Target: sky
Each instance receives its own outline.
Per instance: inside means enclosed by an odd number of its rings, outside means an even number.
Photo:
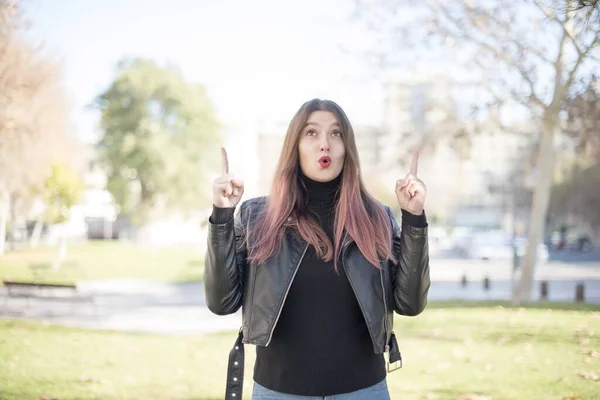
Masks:
[[[26,15],[34,23],[28,34],[32,41],[44,44],[47,53],[63,62],[66,87],[73,106],[72,121],[78,136],[86,139],[93,138],[99,113],[86,107],[113,80],[116,62],[127,56],[149,57],[161,64],[170,63],[178,66],[187,80],[205,85],[222,122],[233,131],[242,127],[247,130],[259,123],[287,123],[303,102],[314,97],[328,98],[340,103],[354,124],[380,124],[382,117],[383,102],[381,81],[374,69],[369,69],[360,50],[366,46],[365,31],[351,18],[354,0],[315,0],[293,1],[263,0],[162,0],[152,1],[130,0],[125,1],[25,0]],[[345,47],[356,51],[346,52]]]

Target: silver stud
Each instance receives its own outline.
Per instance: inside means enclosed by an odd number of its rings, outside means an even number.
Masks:
[[[236,394],[234,393],[232,393],[232,397],[236,397]]]
[[[238,350],[240,348],[237,346],[235,346],[235,349]]]
[[[236,362],[235,360],[234,365],[236,365],[237,367],[238,363],[237,360]]]
[[[234,377],[233,380],[235,383],[237,381],[237,377]]]

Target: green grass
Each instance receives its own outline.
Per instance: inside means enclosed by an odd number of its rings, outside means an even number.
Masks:
[[[203,259],[199,248],[185,247],[153,247],[113,241],[73,243],[69,245],[66,263],[75,264],[73,268],[66,267],[55,271],[50,271],[39,281],[50,282],[69,282],[87,280],[129,278],[137,278],[166,281],[184,281],[201,280]],[[13,280],[26,281],[33,280],[34,276],[30,270],[28,265],[32,263],[50,263],[55,259],[57,252],[56,248],[41,247],[34,249],[23,249],[9,252],[0,257],[0,280]]]
[[[424,313],[414,318],[396,317],[396,329],[405,367],[388,375],[388,384],[393,399],[456,399],[468,394],[485,396],[495,400],[600,399],[600,381],[593,380],[600,372],[600,312],[586,310],[584,305],[572,305],[573,310],[538,308],[511,308],[480,303],[477,307],[458,308],[459,303],[433,303]],[[236,336],[235,332],[197,336],[165,336],[79,330],[19,321],[0,320],[0,398],[8,400],[40,400],[45,394],[50,398],[63,400],[120,399],[209,400],[223,399],[227,357]],[[255,351],[253,346],[246,346],[246,385],[244,399],[250,399],[252,369]]]

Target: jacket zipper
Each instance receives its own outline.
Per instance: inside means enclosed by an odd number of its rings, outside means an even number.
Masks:
[[[302,254],[296,266],[292,277],[286,289],[285,296],[284,294],[283,300],[279,308],[275,321],[269,335],[268,341],[264,346],[268,346],[270,342],[279,318],[286,300],[287,296],[300,265],[303,259],[308,248],[309,244],[306,244]]]
[[[345,253],[350,244],[348,243],[344,248],[342,252],[342,261],[343,267],[345,271],[354,293],[357,299],[360,308],[364,318],[365,318],[365,322],[367,326],[367,328],[372,339],[373,341],[374,337],[370,326],[367,322],[366,319],[366,315],[361,302],[351,277],[348,273],[344,262],[343,261],[345,257]]]
[[[380,271],[380,277],[382,289],[382,294],[384,305],[385,310],[384,311],[384,330],[385,328],[384,338],[385,342],[384,343],[384,352],[390,351],[389,350],[389,346],[387,342],[388,326],[387,327],[388,323],[387,312],[388,314],[386,299],[384,283],[383,278],[383,265]]]
[[[384,330],[385,328],[384,337],[384,353],[389,351],[389,345],[386,343],[387,339],[388,328],[387,313],[387,303],[385,297],[385,288],[383,280],[383,266],[380,272],[380,279],[382,290],[382,297],[384,304]],[[348,274],[347,275],[350,283],[356,296],[360,306],[364,315],[364,310],[362,309],[362,305],[354,287],[352,280]],[[343,262],[346,250],[349,246],[349,243],[347,243],[342,251],[342,262]],[[370,329],[368,323],[367,325],[370,332]],[[344,267],[345,270],[345,264]]]

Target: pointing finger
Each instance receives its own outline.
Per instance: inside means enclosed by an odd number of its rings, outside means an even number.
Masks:
[[[228,158],[227,153],[224,147],[221,147],[222,168],[222,175],[228,174],[229,173],[229,169]]]
[[[405,186],[409,181],[409,179],[405,178],[403,179],[401,179],[397,180],[396,185],[397,188],[401,188]]]
[[[418,147],[414,152],[413,155],[410,170],[410,174],[417,176],[418,165],[419,151],[420,151]]]

